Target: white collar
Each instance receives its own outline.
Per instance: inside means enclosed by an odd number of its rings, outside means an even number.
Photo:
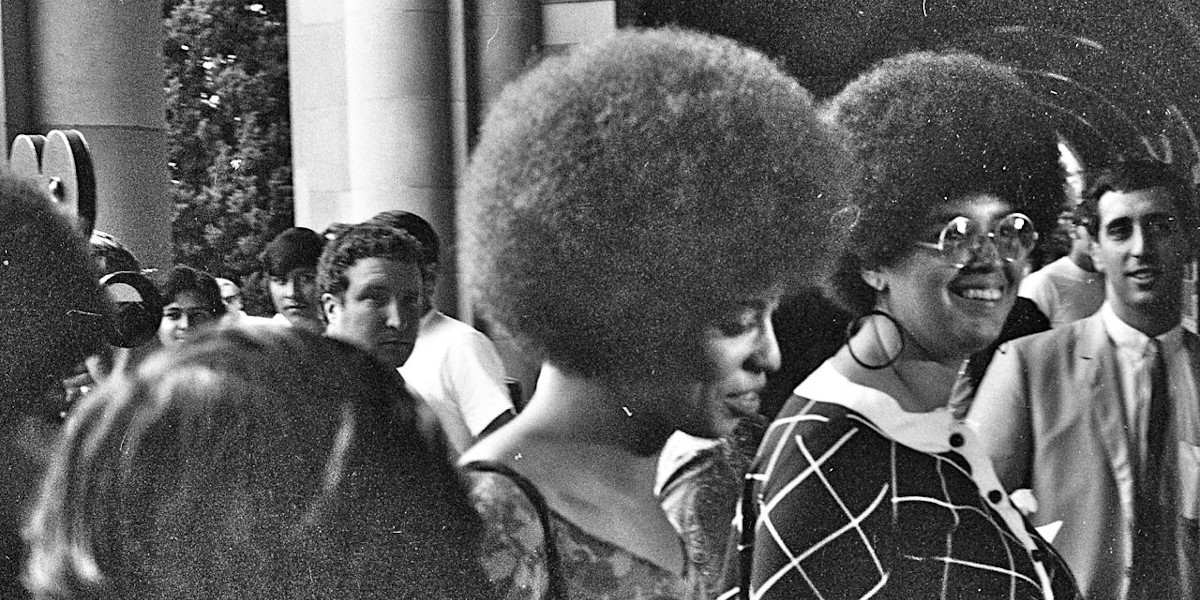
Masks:
[[[1151,338],[1122,320],[1116,314],[1109,302],[1105,300],[1098,312],[1106,330],[1110,338],[1118,348],[1126,349],[1141,354],[1149,352]],[[1181,349],[1183,341],[1183,326],[1179,324],[1166,332],[1155,337],[1163,347],[1164,353],[1168,355]]]
[[[884,392],[852,382],[834,368],[831,362],[826,361],[795,389],[795,394],[804,398],[835,404],[862,414],[888,437],[904,445],[924,452],[935,453],[945,452],[951,449],[949,441],[950,435],[959,423],[948,406],[938,408],[930,412],[916,413],[905,411],[896,400]]]

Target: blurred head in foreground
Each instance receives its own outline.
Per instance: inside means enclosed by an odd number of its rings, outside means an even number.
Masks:
[[[53,458],[25,534],[32,551],[25,581],[36,598],[483,598],[482,575],[457,555],[475,536],[476,524],[442,448],[429,448],[413,422],[392,409],[375,390],[386,388],[392,376],[353,346],[294,328],[211,329],[189,345],[150,357],[132,375],[112,379],[74,413]]]

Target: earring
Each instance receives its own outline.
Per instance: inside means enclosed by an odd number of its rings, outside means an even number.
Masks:
[[[898,321],[892,316],[884,311],[876,309],[858,317],[849,323],[846,332],[846,347],[852,359],[862,367],[869,370],[879,370],[891,366],[900,356],[903,352],[906,344],[904,330]],[[879,316],[885,318],[895,329],[900,342],[899,350],[892,356],[880,364],[869,364],[863,361],[855,352],[853,346],[853,338],[862,328],[863,322],[873,316]]]

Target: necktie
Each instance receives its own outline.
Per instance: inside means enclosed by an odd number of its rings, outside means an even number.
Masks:
[[[1175,557],[1175,530],[1169,482],[1171,476],[1169,442],[1172,432],[1170,399],[1164,358],[1161,343],[1153,339],[1153,352],[1151,371],[1151,395],[1146,413],[1145,454],[1140,466],[1135,488],[1135,521],[1133,545],[1132,597],[1150,600],[1178,598],[1178,591],[1175,581],[1179,574]]]

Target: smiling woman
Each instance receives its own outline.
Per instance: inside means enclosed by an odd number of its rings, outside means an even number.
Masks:
[[[998,337],[1041,227],[1052,227],[1062,191],[1054,137],[1014,72],[971,55],[919,53],[886,60],[834,97],[824,113],[838,128],[863,172],[852,192],[858,215],[829,286],[836,300],[857,316],[846,345],[802,383],[766,433],[741,513],[742,554],[730,586],[748,598],[868,597],[1064,599],[1078,596],[1068,569],[1010,503],[978,441],[947,406],[962,361]]]
[[[165,304],[163,308],[158,334],[159,341],[165,347],[176,347],[193,338],[200,329],[215,322],[226,310],[217,282],[210,274],[182,265],[176,265],[168,273],[162,287]]]
[[[712,438],[730,432],[741,418],[755,414],[767,371],[777,368],[780,357],[769,319],[788,283],[817,278],[840,232],[828,226],[842,199],[840,154],[818,121],[807,92],[761,55],[723,39],[675,31],[621,32],[602,42],[547,60],[504,93],[489,116],[467,174],[462,203],[473,234],[467,253],[470,279],[485,311],[545,361],[533,399],[515,419],[464,454],[473,483],[473,497],[488,529],[483,565],[510,598],[709,598],[698,555],[685,555],[683,542],[653,493],[658,455],[674,430]]]

